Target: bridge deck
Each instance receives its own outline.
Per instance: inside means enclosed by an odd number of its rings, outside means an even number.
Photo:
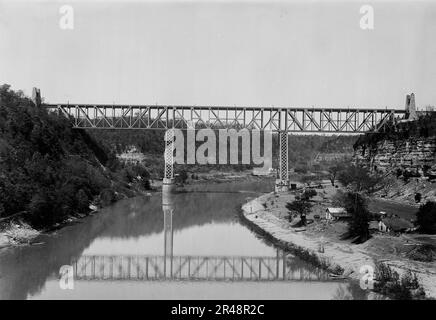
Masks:
[[[44,104],[44,108],[61,113],[73,118],[73,124],[75,128],[93,129],[159,129],[166,130],[172,128],[186,129],[191,128],[210,128],[215,129],[231,127],[264,130],[298,132],[341,132],[360,133],[379,129],[388,120],[394,118],[402,118],[406,111],[397,109],[340,108],[260,107],[200,106],[135,105],[69,104]]]

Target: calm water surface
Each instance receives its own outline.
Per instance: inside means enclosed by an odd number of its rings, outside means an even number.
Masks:
[[[291,255],[265,242],[240,222],[238,215],[241,205],[248,200],[272,189],[272,181],[257,181],[188,186],[185,191],[163,199],[160,193],[121,201],[73,225],[64,228],[53,234],[38,237],[39,244],[0,251],[0,299],[364,299],[367,295],[354,283],[329,280],[323,272]],[[75,273],[74,290],[61,290],[59,283],[59,270],[62,265],[72,265]]]

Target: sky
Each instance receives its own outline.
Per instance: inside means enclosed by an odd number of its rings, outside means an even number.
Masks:
[[[0,83],[8,83],[16,90],[21,89],[30,96],[32,87],[40,88],[45,101],[51,103],[102,103],[200,105],[214,105],[327,107],[404,108],[406,94],[415,93],[417,106],[436,105],[436,1],[295,1],[169,1],[25,1],[0,0]],[[362,15],[359,11],[362,4],[370,4],[374,9],[374,30],[362,30],[359,23]],[[62,16],[58,9],[67,3],[74,9],[74,29],[62,30],[58,24]]]

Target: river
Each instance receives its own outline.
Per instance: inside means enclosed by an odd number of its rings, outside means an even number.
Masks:
[[[364,299],[367,295],[354,282],[330,280],[325,273],[264,241],[250,230],[240,221],[239,212],[243,203],[273,188],[272,181],[249,181],[187,186],[184,191],[163,199],[160,193],[123,200],[58,231],[38,237],[37,244],[6,249],[0,252],[0,299]],[[74,271],[74,289],[61,288],[59,278],[60,267],[64,265],[71,266]]]

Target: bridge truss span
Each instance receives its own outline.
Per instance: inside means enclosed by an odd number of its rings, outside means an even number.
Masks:
[[[44,107],[52,111],[58,112],[72,118],[74,128],[91,129],[158,129],[165,130],[173,128],[185,129],[189,127],[219,129],[228,127],[290,132],[314,132],[361,133],[369,131],[377,131],[390,119],[404,117],[406,111],[395,109],[311,108],[258,107],[194,106],[137,105],[103,105],[81,104],[45,104]]]
[[[135,280],[145,281],[160,280],[189,280],[242,281],[330,281],[328,273],[316,267],[308,269],[282,255],[276,257],[244,256],[169,256],[82,256],[73,263],[74,276],[75,280],[106,280],[110,281]]]

